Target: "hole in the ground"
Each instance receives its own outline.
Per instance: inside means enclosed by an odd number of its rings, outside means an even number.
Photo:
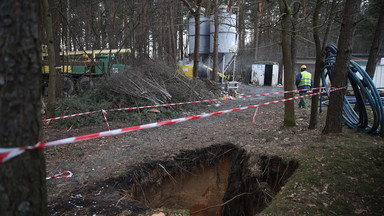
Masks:
[[[228,216],[233,215],[253,215],[263,210],[286,182],[298,166],[298,162],[294,160],[284,160],[277,156],[253,155],[231,144],[215,145],[202,149],[185,151],[178,155],[171,161],[153,161],[130,170],[130,180],[128,194],[150,208],[189,209],[191,215],[200,216],[205,215],[209,216],[216,215]]]

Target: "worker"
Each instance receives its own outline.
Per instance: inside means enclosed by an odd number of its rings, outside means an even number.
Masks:
[[[306,95],[306,90],[312,88],[313,84],[313,81],[311,73],[307,72],[307,67],[304,65],[302,65],[299,72],[296,77],[296,85],[298,90],[305,90],[299,92],[300,96],[302,96]],[[299,108],[306,108],[306,99],[304,96],[302,99],[301,97],[299,104]]]

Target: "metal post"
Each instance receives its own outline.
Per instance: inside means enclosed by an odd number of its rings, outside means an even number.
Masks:
[[[232,81],[235,81],[235,72],[236,66],[235,68],[236,60],[236,53],[234,58],[233,65],[233,77]]]
[[[211,79],[212,74],[210,74],[214,71],[211,72],[211,71],[207,69],[207,77],[210,81]],[[211,55],[209,55],[208,58],[208,67],[211,68],[212,68],[211,65]]]
[[[222,67],[222,78],[221,82],[223,85],[224,81],[224,77],[225,71],[224,72],[225,66],[225,54],[223,54],[223,58],[222,62],[223,60]]]

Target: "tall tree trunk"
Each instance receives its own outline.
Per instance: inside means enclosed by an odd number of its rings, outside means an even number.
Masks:
[[[101,28],[102,24],[101,22],[102,18],[100,5],[95,6],[97,7],[97,21],[96,28],[97,26],[96,31],[97,31],[96,34],[97,35],[95,41],[95,49],[101,49],[102,33]]]
[[[239,31],[238,29],[239,35],[239,50],[242,50],[245,46],[245,26],[245,0],[240,0],[238,1],[239,15],[239,21],[238,19],[239,27]]]
[[[217,81],[218,62],[218,34],[219,29],[218,10],[218,0],[215,0],[214,11],[214,27],[215,29],[214,34],[214,38],[213,57],[213,68],[211,76],[211,80],[215,82]]]
[[[319,30],[319,16],[322,5],[323,0],[317,0],[313,16],[313,35],[315,44],[316,52],[316,61],[315,65],[314,82],[314,86],[312,87],[319,87],[320,85],[320,80],[321,72],[324,61],[324,51],[322,46],[321,45]],[[319,96],[317,95],[312,97],[311,112],[310,120],[309,129],[315,129],[318,122],[318,108]],[[314,90],[314,93],[316,93],[320,90]]]
[[[184,58],[183,41],[183,34],[184,30],[183,30],[184,25],[183,20],[183,5],[184,4],[180,3],[180,13],[178,18],[179,22],[179,40],[178,38],[179,42],[179,51],[180,59],[183,59]]]
[[[228,0],[227,4],[228,6],[227,10],[229,10],[226,12],[231,12],[231,10],[233,6],[233,0]]]
[[[0,43],[2,47],[0,54],[0,148],[15,147],[23,147],[36,144],[39,140],[41,132],[40,100],[41,90],[40,82],[41,70],[41,52],[38,23],[40,19],[40,1],[34,0],[35,1],[1,1],[0,6]],[[0,215],[48,215],[47,206],[45,178],[46,174],[43,150],[28,150],[23,154],[0,165]]]
[[[254,21],[253,28],[254,28],[253,33],[253,46],[254,52],[253,50],[254,61],[256,62],[258,59],[258,42],[259,36],[258,36],[260,31],[261,31],[259,27],[260,25],[260,21],[259,17],[262,15],[260,15],[261,5],[262,4],[261,1],[263,0],[258,0],[258,3],[254,11],[253,16]]]
[[[200,14],[201,6],[204,1],[205,0],[194,0],[194,7],[191,6],[187,0],[179,0],[183,2],[193,16],[195,20],[195,41],[194,54],[194,58],[193,63],[194,61],[193,70],[193,78],[197,78],[198,74],[199,59],[199,55],[200,35]]]
[[[314,12],[312,21],[313,25],[313,35],[315,44],[316,52],[316,58],[314,78],[314,88],[320,87],[321,70],[324,64],[325,52],[325,47],[327,43],[329,34],[330,28],[333,22],[332,21],[335,15],[334,10],[335,12],[336,6],[336,1],[333,1],[332,4],[331,9],[329,13],[330,21],[325,25],[327,25],[323,40],[323,43],[321,43],[320,36],[320,26],[319,19],[320,11],[324,1],[322,0],[317,0]],[[312,96],[311,109],[311,114],[310,118],[309,129],[316,129],[318,122],[318,113],[319,99],[319,95],[314,95],[316,96]],[[314,93],[318,93],[320,90],[314,90]]]
[[[376,67],[378,55],[380,50],[381,45],[383,41],[384,33],[384,4],[383,2],[379,2],[380,9],[380,13],[375,33],[370,50],[369,56],[366,68],[366,70],[369,76],[373,79]]]
[[[258,21],[258,35],[256,47],[257,47],[257,52],[259,55],[259,50],[258,50],[261,44],[263,37],[262,30],[261,26],[263,26],[263,20],[264,22],[263,16],[265,4],[265,1],[263,0],[259,0],[259,4]]]
[[[199,14],[200,8],[200,3],[198,6],[197,13],[196,11],[194,15],[195,21],[195,41],[194,54],[194,58],[193,63],[194,61],[193,68],[193,78],[197,78],[198,76],[199,57],[200,36],[200,12]]]
[[[297,33],[298,15],[299,15],[298,11],[300,8],[300,3],[296,2],[293,5],[293,9],[292,9],[294,13],[292,16],[291,21],[291,29],[292,27],[291,36],[291,52],[292,72],[295,73],[295,69],[297,52],[297,46],[296,37]]]
[[[356,24],[356,20],[359,13],[360,6],[361,0],[346,0],[343,13],[343,17],[338,44],[338,49],[332,82],[332,87],[343,87],[347,85],[347,80],[349,65],[350,60],[352,52],[353,36]],[[323,131],[324,134],[333,133],[341,133],[343,124],[342,117],[342,112],[344,97],[346,89],[337,91],[331,93],[327,116],[326,125]]]
[[[136,41],[137,29],[135,28],[136,24],[136,10],[137,10],[135,1],[132,1],[132,18],[131,23],[132,23],[131,27],[132,31],[130,39],[131,39],[130,47],[132,51],[131,60],[129,60],[133,63],[137,62],[136,61]]]
[[[84,21],[84,46],[85,50],[90,50],[90,42],[89,42],[91,38],[90,29],[90,20],[89,18],[85,18]],[[83,12],[83,16],[86,17],[87,17],[88,13],[87,12],[89,11],[85,10]],[[92,18],[92,16],[93,11],[90,15]],[[90,5],[92,5],[91,3]]]
[[[42,1],[44,13],[44,22],[46,31],[47,39],[48,60],[49,66],[49,74],[48,93],[47,114],[47,118],[51,118],[55,116],[56,98],[56,70],[54,46],[53,30],[52,23],[52,16],[49,8],[49,4],[48,0],[44,0]]]
[[[59,20],[60,15],[57,8],[55,0],[49,0],[49,6],[52,17],[52,25],[54,49],[55,57],[56,78],[56,84],[55,82],[56,90],[56,98],[60,98],[63,97],[63,81],[64,83],[63,77],[61,73],[61,69],[59,68],[61,64],[60,51],[60,39],[61,41],[60,34],[60,18]]]
[[[66,46],[67,51],[72,51],[72,43],[70,30],[70,26],[67,26],[67,30],[66,34],[67,38],[67,48]],[[72,5],[70,2],[70,0],[67,0],[66,17],[67,23],[71,23],[71,17],[72,13],[71,9]]]
[[[170,64],[172,65],[176,65],[176,58],[177,60],[176,50],[175,45],[176,47],[175,38],[175,34],[174,17],[173,8],[169,8],[169,21],[170,27],[168,28],[169,34],[169,53],[171,58],[170,61],[171,61]]]
[[[116,23],[116,12],[117,14],[116,4],[115,0],[111,1],[113,2],[109,2],[109,4],[112,4],[112,9],[111,14],[112,14],[110,27],[111,31],[109,33],[110,42],[109,47],[111,49],[116,49],[118,48],[117,44],[117,40]]]
[[[294,72],[292,70],[291,45],[291,39],[289,29],[290,31],[290,22],[291,10],[287,4],[286,0],[279,0],[279,7],[282,18],[281,24],[282,28],[282,47],[283,51],[284,73],[284,90],[286,91],[291,90],[295,88],[295,84],[294,80],[295,76]],[[294,111],[294,102],[293,100],[285,102],[284,122],[284,126],[296,126]],[[285,93],[285,98],[293,97],[293,93]]]

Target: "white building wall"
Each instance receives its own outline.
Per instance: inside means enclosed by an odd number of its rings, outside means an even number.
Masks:
[[[375,83],[376,88],[384,88],[384,64],[379,64],[381,65],[377,65],[376,68],[375,73],[373,79],[374,85]],[[366,66],[362,66],[362,67],[365,71],[366,67]],[[381,62],[384,63],[384,61]]]

